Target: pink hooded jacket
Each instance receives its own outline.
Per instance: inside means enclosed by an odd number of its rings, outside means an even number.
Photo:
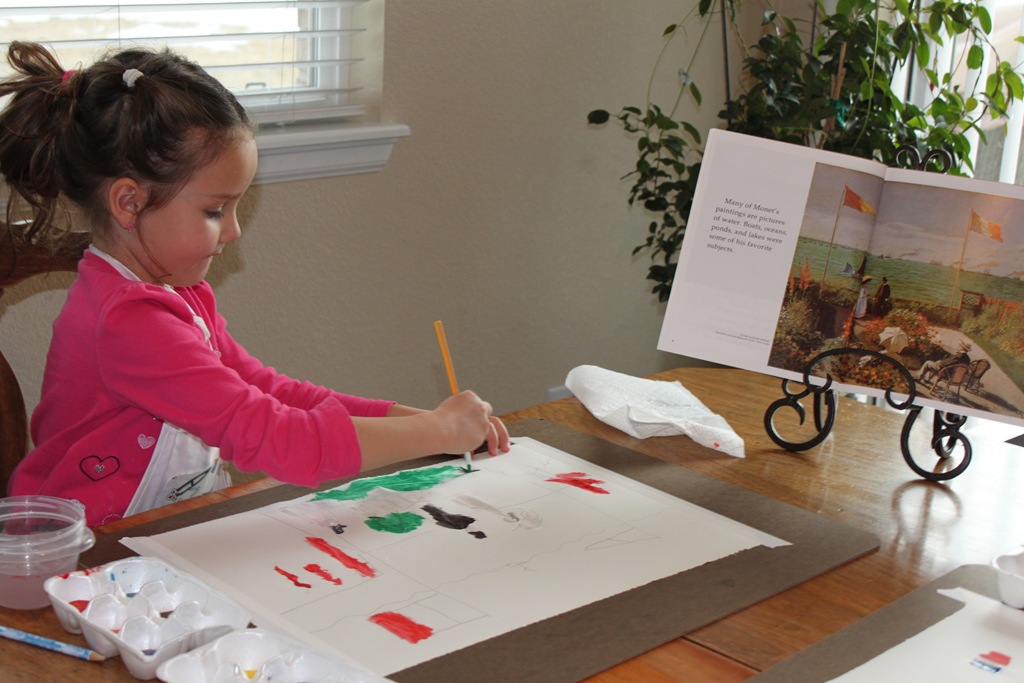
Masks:
[[[228,333],[224,319],[217,314],[215,297],[207,282],[170,291],[162,286],[128,280],[97,255],[88,251],[79,264],[78,277],[55,324],[39,404],[32,417],[31,434],[36,447],[19,465],[9,483],[9,495],[46,494],[77,500],[86,506],[87,522],[94,526],[122,517],[144,475],[164,420],[221,449],[221,456],[243,470],[261,470],[279,480],[308,486],[358,473],[361,465],[361,451],[351,416],[384,416],[393,403],[350,396],[281,375],[249,355]],[[202,318],[211,334],[208,343],[192,312]]]

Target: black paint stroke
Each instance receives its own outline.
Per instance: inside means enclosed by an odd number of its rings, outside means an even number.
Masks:
[[[474,518],[464,515],[449,513],[433,505],[426,505],[421,508],[433,517],[437,525],[450,529],[463,530],[476,521]]]

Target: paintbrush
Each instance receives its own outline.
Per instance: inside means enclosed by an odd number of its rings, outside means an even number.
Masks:
[[[457,395],[459,391],[454,369],[449,350],[442,322],[438,319],[434,324],[449,382],[452,395]],[[473,471],[471,452],[467,451],[463,455],[465,463],[464,471],[468,473]]]

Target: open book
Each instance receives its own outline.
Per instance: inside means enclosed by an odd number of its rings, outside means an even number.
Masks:
[[[891,168],[873,161],[714,129],[709,136],[696,193],[659,342],[658,349],[799,381],[809,360],[828,350],[845,346],[888,355],[908,369],[917,382],[917,404],[1024,425],[1024,187],[916,170]],[[842,389],[875,396],[891,386],[900,395],[899,370],[869,353],[840,355],[827,371]]]

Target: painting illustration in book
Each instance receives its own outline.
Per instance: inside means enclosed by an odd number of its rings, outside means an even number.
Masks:
[[[518,437],[509,454],[476,459],[473,472],[465,472],[457,461],[356,480],[333,489],[167,533],[123,541],[136,552],[158,556],[207,582],[249,609],[258,625],[277,629],[384,676],[521,627],[757,546],[776,548],[786,542],[534,440]]]
[[[916,170],[892,168],[873,161],[715,130],[710,137],[659,344],[665,350],[796,380],[817,355],[838,348],[866,349],[899,361],[915,378],[919,404],[1019,423],[1024,412],[1024,187]],[[879,396],[886,387],[905,395],[908,385],[895,366],[871,354],[848,353],[831,357],[827,365],[815,366],[813,374],[828,374],[841,385]]]

